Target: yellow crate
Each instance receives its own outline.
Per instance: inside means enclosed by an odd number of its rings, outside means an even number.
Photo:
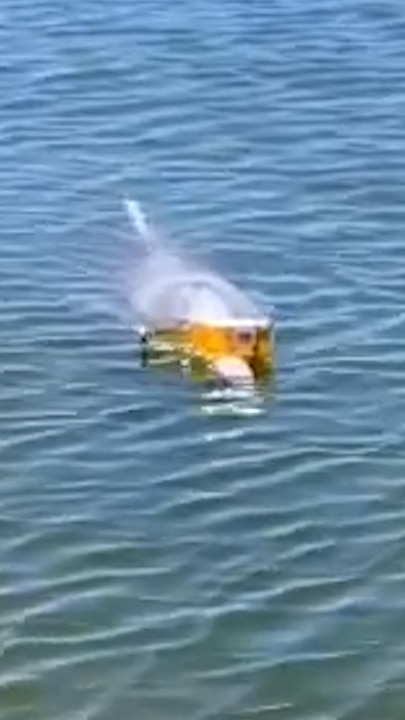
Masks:
[[[239,358],[248,364],[255,378],[260,379],[269,373],[274,367],[275,362],[274,329],[273,324],[267,320],[248,319],[229,322],[225,324],[213,323],[181,323],[176,327],[158,327],[144,332],[142,336],[146,349],[174,353],[194,364],[211,366],[214,362],[223,357],[232,356]]]

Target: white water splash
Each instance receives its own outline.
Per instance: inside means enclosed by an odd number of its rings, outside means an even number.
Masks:
[[[136,231],[140,250],[134,276],[131,280],[131,303],[136,314],[137,322],[149,326],[166,323],[171,324],[184,320],[207,322],[222,322],[247,319],[258,319],[264,317],[252,300],[234,285],[219,274],[197,263],[163,242],[149,223],[137,202],[126,199],[125,204],[130,219]]]

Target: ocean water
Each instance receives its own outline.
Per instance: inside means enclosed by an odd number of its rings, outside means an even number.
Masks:
[[[400,0],[255,0],[105,1],[2,0],[0,20],[0,719],[10,720],[401,720],[405,713],[405,6]],[[255,401],[224,398],[169,371],[142,367],[126,291],[135,266],[132,232],[121,200],[135,197],[168,235],[206,258],[266,308],[275,307],[278,367],[274,379]]]

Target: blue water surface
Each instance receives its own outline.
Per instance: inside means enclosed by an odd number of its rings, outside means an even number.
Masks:
[[[0,720],[402,720],[405,710],[405,390],[405,240],[405,5],[399,0],[276,0],[82,1],[3,0],[0,10]],[[272,384],[253,402],[221,397],[168,371],[142,368],[127,295],[134,260],[132,232],[121,200],[134,196],[166,233],[205,257],[267,309],[275,307],[278,370]]]

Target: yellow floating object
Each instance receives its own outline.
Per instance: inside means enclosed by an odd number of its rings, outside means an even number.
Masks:
[[[213,368],[220,365],[221,361],[226,358],[235,358],[246,363],[255,379],[264,378],[275,366],[274,327],[272,321],[265,319],[240,319],[228,321],[224,323],[214,321],[210,322],[183,322],[175,327],[158,327],[142,332],[142,338],[147,348],[174,352],[180,354],[182,358],[201,363],[206,366]]]

